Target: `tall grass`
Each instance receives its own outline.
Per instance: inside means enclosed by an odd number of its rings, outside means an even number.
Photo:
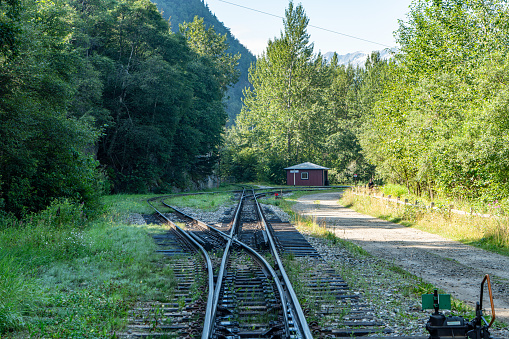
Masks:
[[[4,252],[0,254],[0,334],[8,330],[22,328],[25,324],[24,316],[33,308],[29,301],[36,297],[36,289],[32,278],[24,271],[22,266],[14,261],[15,260]]]
[[[146,299],[165,301],[172,295],[174,286],[170,282],[174,279],[172,270],[164,263],[166,259],[154,253],[155,245],[149,233],[164,232],[164,227],[152,225],[129,225],[122,222],[127,209],[142,207],[136,203],[125,207],[125,199],[118,197],[108,199],[108,213],[94,220],[88,220],[81,207],[68,201],[55,202],[46,211],[19,221],[5,217],[0,220],[0,337],[5,338],[13,337],[96,338],[110,337],[125,326],[128,311],[135,302]],[[144,201],[144,197],[132,197],[132,201]]]
[[[509,221],[508,217],[498,216],[487,218],[471,214],[462,215],[453,213],[446,206],[435,209],[428,209],[423,205],[414,206],[398,204],[366,195],[356,195],[351,191],[346,191],[342,197],[341,202],[345,206],[353,208],[359,212],[390,221],[413,227],[451,239],[470,244],[492,251],[507,255],[509,255]]]

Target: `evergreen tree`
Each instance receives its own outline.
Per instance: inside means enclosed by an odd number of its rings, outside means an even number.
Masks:
[[[223,165],[223,171],[229,175],[244,173],[257,173],[257,179],[283,183],[285,178],[283,168],[305,161],[317,162],[330,167],[342,166],[335,173],[343,172],[347,166],[358,158],[358,154],[351,155],[352,150],[347,148],[346,143],[357,145],[352,153],[356,153],[359,149],[350,121],[346,100],[354,79],[355,70],[337,65],[337,58],[329,65],[322,56],[313,54],[313,47],[307,29],[309,21],[302,6],[295,6],[291,1],[285,13],[284,30],[279,37],[269,41],[266,50],[250,70],[250,81],[253,89],[246,89],[244,105],[236,125],[228,134],[228,148],[224,153],[226,161]],[[244,166],[245,171],[238,170]]]

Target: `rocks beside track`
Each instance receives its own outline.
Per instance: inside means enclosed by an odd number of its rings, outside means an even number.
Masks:
[[[278,207],[271,205],[259,204],[265,209],[271,210],[282,222],[290,222],[290,216]]]
[[[177,208],[182,212],[192,217],[208,224],[215,225],[224,222],[229,222],[233,218],[233,214],[235,210],[236,205],[231,205],[229,206],[220,206],[217,210],[211,211],[207,211],[192,209],[194,208],[185,207]],[[174,214],[169,213],[168,216],[173,222]]]
[[[130,213],[125,219],[125,223],[129,224],[142,225],[146,224],[147,223],[145,219],[141,214],[137,213]]]
[[[305,237],[321,255],[324,260],[337,270],[350,287],[352,294],[360,295],[366,308],[371,309],[374,317],[386,325],[392,332],[383,336],[388,337],[411,336],[428,336],[428,332],[424,329],[430,313],[421,311],[420,300],[413,296],[409,296],[409,292],[414,288],[416,282],[410,277],[404,277],[390,270],[388,263],[373,257],[354,253],[330,240],[314,237],[301,230]]]
[[[384,337],[419,336],[424,337],[428,336],[425,325],[430,315],[430,311],[422,311],[420,305],[419,288],[425,284],[421,279],[386,260],[363,253],[354,249],[350,249],[333,240],[314,236],[309,229],[300,229],[301,232],[327,262],[339,272],[345,281],[349,284],[353,294],[357,294],[361,296],[367,308],[372,309],[374,317],[384,323],[392,330],[391,334],[384,335]],[[212,225],[217,224],[228,218],[232,218],[235,206],[224,206],[214,211],[202,211],[189,208],[182,208],[183,212]],[[489,330],[495,338],[509,338],[509,327]],[[264,205],[270,209],[283,221],[287,221],[291,218],[280,209],[271,205]],[[140,218],[136,216],[129,219],[134,223],[140,222]]]

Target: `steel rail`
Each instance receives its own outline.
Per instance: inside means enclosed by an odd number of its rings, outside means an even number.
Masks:
[[[230,251],[232,244],[233,239],[233,235],[235,232],[236,225],[238,222],[244,199],[245,195],[244,189],[243,191],[237,207],[232,225],[229,239],[224,250],[224,251],[216,282],[216,284],[213,295],[211,301],[212,312],[208,322],[204,323],[204,327],[202,337],[202,339],[208,339],[210,336],[213,330],[217,313],[217,309],[219,301],[219,296],[222,285],[223,278],[226,271],[226,266],[230,255]]]
[[[296,314],[297,322],[299,329],[303,338],[309,339],[313,338],[311,331],[309,328],[306,318],[303,312],[299,302],[296,294],[285,270],[282,262],[278,254],[274,239],[272,233],[271,228],[267,225],[266,221],[259,204],[253,191],[255,202],[259,216],[270,243],[271,252],[276,260],[276,264],[279,269],[281,275],[288,294],[291,305]]]
[[[153,198],[146,201],[156,212],[156,213],[166,220],[172,227],[195,247],[201,254],[204,258],[206,262],[207,269],[208,275],[208,294],[204,324],[210,323],[210,320],[212,316],[212,303],[214,292],[213,268],[211,259],[206,250],[192,237],[185,231],[175,224],[170,220],[150,202],[158,198]],[[202,333],[202,339],[207,339],[211,336],[207,329],[204,325],[204,329]]]
[[[228,241],[224,253],[215,288],[214,299],[213,303],[214,309],[208,333],[211,333],[214,326],[216,314],[222,282],[231,245],[234,243],[245,249],[258,263],[267,276],[271,276],[278,290],[278,292],[281,297],[281,303],[284,320],[286,338],[290,338],[290,334],[288,314],[288,309],[285,300],[285,290],[276,272],[266,260],[254,249],[235,238],[236,229],[240,221],[239,218],[243,202],[246,197],[243,193],[238,205],[232,225],[232,228],[229,235],[215,228],[180,211],[176,207],[168,205],[163,201],[166,206],[171,208],[178,213],[197,222],[199,226],[206,228],[218,234]]]

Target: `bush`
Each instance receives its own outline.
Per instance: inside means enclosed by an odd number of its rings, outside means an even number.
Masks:
[[[403,196],[408,195],[408,190],[405,186],[394,184],[387,184],[382,187],[382,192],[386,195],[391,195],[394,197]]]
[[[38,224],[43,223],[50,227],[63,228],[79,228],[83,227],[85,223],[84,204],[81,204],[73,202],[68,199],[56,199],[43,211],[38,214],[34,214],[32,219]]]

